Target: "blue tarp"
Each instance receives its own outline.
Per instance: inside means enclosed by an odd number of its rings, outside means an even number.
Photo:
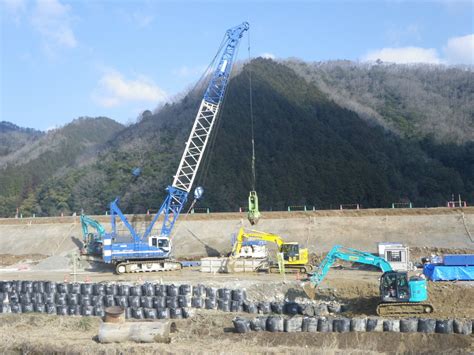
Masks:
[[[433,281],[448,281],[457,280],[474,281],[474,266],[448,266],[440,264],[428,264],[424,266],[423,274],[429,279]]]

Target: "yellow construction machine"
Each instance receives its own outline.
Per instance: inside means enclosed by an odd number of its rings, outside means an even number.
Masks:
[[[280,236],[270,233],[253,230],[247,231],[243,228],[240,229],[234,244],[231,256],[235,258],[248,257],[256,257],[250,252],[242,253],[244,241],[249,240],[255,240],[271,242],[277,244],[279,253],[283,256],[283,264],[285,272],[296,272],[307,273],[312,271],[312,265],[309,264],[308,249],[304,248],[301,248],[298,242],[285,242]],[[279,272],[280,269],[277,263],[274,262],[269,264],[269,272]]]

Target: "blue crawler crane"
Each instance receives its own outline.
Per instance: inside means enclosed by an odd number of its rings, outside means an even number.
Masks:
[[[167,195],[158,212],[153,217],[150,223],[142,234],[136,231],[119,208],[117,199],[110,203],[111,225],[113,231],[104,234],[102,242],[102,258],[105,263],[111,263],[115,265],[115,270],[117,274],[136,272],[163,271],[180,269],[182,264],[169,258],[172,248],[170,236],[175,223],[187,201],[191,189],[221,107],[240,40],[249,27],[248,22],[244,22],[226,31],[223,41],[216,56],[217,64],[210,76],[210,80],[201,103],[172,185],[167,187]],[[158,233],[153,233],[153,227],[160,218],[161,222],[161,228]],[[197,200],[203,192],[202,188],[197,188],[194,192],[194,196]],[[117,221],[122,223],[125,228],[125,233],[117,231]]]
[[[404,315],[430,313],[434,310],[432,305],[424,302],[428,299],[427,282],[423,277],[414,276],[409,278],[407,272],[401,272],[393,271],[391,265],[384,259],[378,256],[351,248],[335,245],[310,277],[310,283],[303,286],[305,293],[311,298],[315,298],[315,290],[322,282],[336,260],[340,260],[371,265],[378,267],[383,273],[380,279],[380,301],[377,306],[376,313],[381,316],[396,315]]]

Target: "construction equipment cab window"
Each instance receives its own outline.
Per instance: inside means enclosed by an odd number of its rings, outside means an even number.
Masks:
[[[284,256],[284,260],[286,260],[288,261],[294,258],[298,259],[299,257],[299,245],[297,244],[283,244],[281,248],[282,253],[283,251]]]

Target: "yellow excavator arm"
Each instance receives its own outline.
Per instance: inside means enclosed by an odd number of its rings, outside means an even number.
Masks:
[[[241,227],[237,236],[236,241],[233,247],[232,254],[235,256],[240,254],[242,248],[242,244],[244,240],[249,238],[267,241],[272,242],[277,244],[279,251],[284,243],[280,236],[274,234],[263,232],[252,230],[247,232]]]

